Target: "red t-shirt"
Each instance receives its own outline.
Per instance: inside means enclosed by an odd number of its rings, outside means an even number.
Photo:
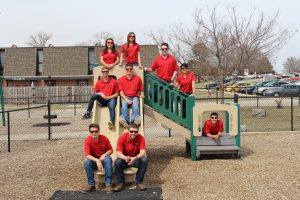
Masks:
[[[182,73],[177,76],[177,83],[181,84],[180,85],[180,89],[181,91],[186,93],[188,94],[192,94],[193,90],[192,92],[192,81],[195,81],[196,79],[195,75],[193,73],[189,72],[188,72],[184,78],[184,75]]]
[[[136,97],[139,95],[139,91],[144,91],[144,87],[141,78],[138,76],[134,75],[133,74],[131,79],[128,79],[127,75],[123,75],[118,81],[119,91],[123,91],[125,95],[125,96],[132,97]]]
[[[213,135],[217,135],[219,131],[220,132],[223,132],[223,122],[221,120],[217,120],[217,122],[215,126],[213,126],[211,119],[210,119],[206,121],[205,124],[203,133],[205,136],[208,132],[209,133]]]
[[[125,62],[128,63],[132,64],[133,63],[138,62],[138,53],[140,50],[140,45],[136,43],[131,46],[129,46],[127,50],[127,55],[126,53],[126,49],[127,43],[126,43],[122,45],[121,52],[123,53],[124,59]]]
[[[163,80],[168,82],[171,81],[174,71],[178,71],[178,67],[176,59],[173,56],[169,55],[165,58],[161,57],[163,56],[158,56],[153,62],[151,68],[153,70],[157,70],[157,77]]]
[[[108,81],[106,82],[102,79],[98,80],[93,91],[93,93],[97,93],[101,92],[104,93],[105,96],[110,96],[119,92],[118,87],[117,81],[116,80],[112,78],[108,78]]]
[[[106,136],[102,135],[99,135],[97,143],[96,141],[95,143],[91,136],[88,136],[84,142],[84,150],[85,156],[90,155],[96,158],[100,158],[103,154],[110,150],[112,150],[112,147],[109,140]]]
[[[106,54],[104,54],[104,50],[103,49],[100,55],[101,56],[103,56],[103,61],[108,64],[112,64],[116,62],[117,58],[119,57],[119,53],[117,49],[115,52],[115,53],[109,51],[108,50]]]
[[[116,151],[122,152],[125,156],[128,156],[133,157],[139,154],[140,152],[140,150],[146,150],[145,141],[144,137],[142,135],[138,134],[134,140],[130,140],[129,136],[129,132],[125,132],[120,136],[118,140],[117,145]]]

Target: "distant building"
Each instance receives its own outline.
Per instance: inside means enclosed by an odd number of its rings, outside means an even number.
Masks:
[[[97,46],[55,47],[51,47],[43,47],[39,48],[35,47],[22,47],[0,48],[0,76],[3,72],[3,87],[9,87],[44,86],[49,84],[52,86],[84,86],[86,85],[93,86],[93,78],[92,71],[95,63],[99,63],[99,55],[103,47]],[[141,58],[143,66],[150,66],[155,57],[159,54],[158,47],[157,45],[141,45]]]

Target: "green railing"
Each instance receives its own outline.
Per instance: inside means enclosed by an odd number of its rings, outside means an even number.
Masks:
[[[156,111],[162,114],[170,119],[187,128],[192,131],[193,115],[193,108],[195,104],[195,98],[184,93],[173,87],[168,83],[159,79],[155,76],[149,72],[145,72],[144,75],[145,100],[145,104],[151,107]]]

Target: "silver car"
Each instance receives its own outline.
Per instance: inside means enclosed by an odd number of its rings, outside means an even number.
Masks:
[[[264,95],[267,96],[276,96],[274,97],[283,96],[300,96],[300,86],[293,84],[286,84],[279,87],[270,88],[264,91]]]
[[[270,82],[269,82],[262,86],[258,87],[253,90],[253,94],[260,95],[265,95],[265,91],[268,89],[269,89],[273,87],[278,87],[282,85],[287,84],[287,82],[285,81],[272,81]]]

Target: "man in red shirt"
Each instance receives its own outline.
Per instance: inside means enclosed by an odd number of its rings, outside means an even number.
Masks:
[[[112,188],[112,159],[110,156],[113,151],[111,144],[107,137],[99,133],[99,124],[90,124],[89,129],[90,135],[86,139],[84,143],[84,151],[85,155],[84,166],[88,181],[88,186],[82,192],[92,192],[96,190],[95,185],[94,174],[94,170],[98,170],[101,171],[105,170],[105,184],[106,186],[105,191],[108,193],[112,193],[113,189]]]
[[[218,120],[218,114],[216,112],[212,112],[214,113],[211,113],[211,119],[207,120],[204,124],[203,135],[217,140],[219,139],[223,131],[223,124],[222,120]]]
[[[114,191],[120,191],[124,189],[125,179],[123,170],[130,167],[134,167],[138,168],[136,175],[136,188],[140,190],[147,190],[143,182],[144,176],[147,169],[148,159],[146,156],[146,151],[145,140],[143,136],[138,133],[138,125],[132,122],[129,126],[129,131],[124,133],[120,136],[118,140],[116,149],[118,158],[115,161],[115,170],[118,184],[114,189]]]
[[[178,65],[176,60],[175,57],[171,56],[169,53],[169,45],[166,43],[162,43],[161,46],[161,55],[157,57],[156,58],[153,62],[150,68],[147,68],[147,67],[143,70],[148,71],[157,71],[157,77],[160,78],[160,79],[172,84],[172,83],[175,79],[178,69]]]
[[[141,120],[140,115],[140,104],[139,97],[145,98],[144,97],[144,87],[141,79],[139,76],[133,75],[133,67],[131,64],[127,64],[126,66],[125,64],[126,75],[122,76],[118,81],[118,83],[121,99],[122,108],[120,118],[119,120],[122,125],[126,128],[128,128],[128,124],[132,122],[137,123],[135,124],[139,125]],[[131,119],[130,118],[128,110],[129,106],[130,107],[132,108],[132,112]]]
[[[110,114],[110,120],[108,123],[109,128],[111,129],[114,125],[115,117],[115,113],[116,99],[119,93],[117,81],[114,79],[109,77],[109,70],[105,68],[102,68],[101,73],[102,71],[102,77],[96,84],[94,89],[93,94],[89,102],[87,110],[82,119],[86,119],[91,118],[91,112],[93,108],[94,102],[96,99],[101,105],[105,106],[109,106],[108,107]]]

